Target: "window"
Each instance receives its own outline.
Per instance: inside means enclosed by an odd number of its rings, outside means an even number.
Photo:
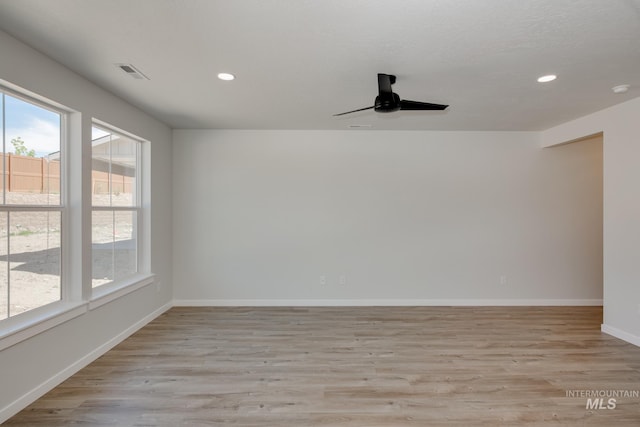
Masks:
[[[75,111],[14,86],[9,82],[0,81],[0,350],[152,283],[154,279],[150,271],[150,182],[146,177],[149,172],[150,143],[98,121],[93,122],[91,136],[83,132],[89,119],[79,111]]]
[[[65,214],[61,192],[64,187],[61,164],[63,157],[61,153],[63,149],[62,137],[66,115],[49,105],[0,89],[1,140],[0,170],[0,321],[47,305],[62,300],[63,284],[61,263],[62,219]]]
[[[103,126],[94,125],[92,132],[92,284],[94,288],[104,284],[123,280],[136,275],[140,270],[139,253],[141,210],[140,185],[140,162],[142,142]]]

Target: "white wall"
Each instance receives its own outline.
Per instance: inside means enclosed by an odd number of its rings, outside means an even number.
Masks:
[[[160,284],[158,290],[154,285],[146,287],[11,347],[0,352],[0,421],[10,415],[92,359],[163,310],[171,300],[171,156],[171,132],[169,128],[140,111],[0,31],[0,78],[80,112],[85,126],[94,117],[151,141],[151,179],[153,183],[151,197],[153,209],[151,221],[152,249],[151,267]]]
[[[640,161],[640,97],[632,100],[548,130],[542,133],[542,146],[550,146],[599,132],[604,132],[604,244],[604,316],[603,331],[607,332],[640,346]]]
[[[537,133],[477,132],[175,130],[173,135],[174,205],[174,292],[178,304],[569,304],[599,303],[602,297],[602,149],[600,140],[542,150]],[[339,284],[339,276],[346,275],[347,284]],[[318,284],[322,275],[327,277],[327,285]]]

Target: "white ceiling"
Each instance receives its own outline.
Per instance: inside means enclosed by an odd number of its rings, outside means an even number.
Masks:
[[[640,0],[129,0],[0,0],[0,28],[175,128],[286,129],[345,129],[352,125],[371,125],[373,129],[479,130],[540,130],[601,109],[640,96]],[[395,90],[403,99],[451,104],[446,112],[400,112],[385,114],[368,111],[336,118],[332,114],[372,105],[377,91],[377,73],[397,74]],[[116,63],[134,63],[151,81],[135,80],[115,67]],[[631,90],[622,96],[611,93],[612,86],[631,83]],[[535,78],[548,73],[558,74],[556,82],[539,84]],[[238,76],[234,82],[222,82],[215,77],[222,70]]]

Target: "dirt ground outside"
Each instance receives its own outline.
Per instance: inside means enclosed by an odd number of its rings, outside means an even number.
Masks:
[[[26,212],[0,212],[0,319],[16,315],[61,299],[61,254],[60,241],[61,219],[60,213],[56,211]],[[136,263],[135,220],[131,212],[100,212],[92,213],[92,285],[96,286],[136,272]],[[20,200],[19,204],[30,205],[46,204],[46,200],[50,200],[49,195],[37,194],[18,194],[12,193],[12,200]],[[130,195],[120,195],[117,204],[126,206],[130,201]]]

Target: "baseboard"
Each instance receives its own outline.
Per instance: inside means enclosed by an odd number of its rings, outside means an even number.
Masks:
[[[603,306],[603,299],[206,299],[188,300],[178,299],[173,302],[173,306],[209,306],[213,307],[236,306],[341,306]]]
[[[601,327],[601,331],[607,334],[615,337],[625,341],[634,345],[640,347],[640,337],[611,326],[602,323]]]
[[[64,381],[120,343],[154,319],[172,307],[171,302],[154,311],[107,342],[89,353],[18,399],[0,410],[0,424],[1,424],[38,399]]]

